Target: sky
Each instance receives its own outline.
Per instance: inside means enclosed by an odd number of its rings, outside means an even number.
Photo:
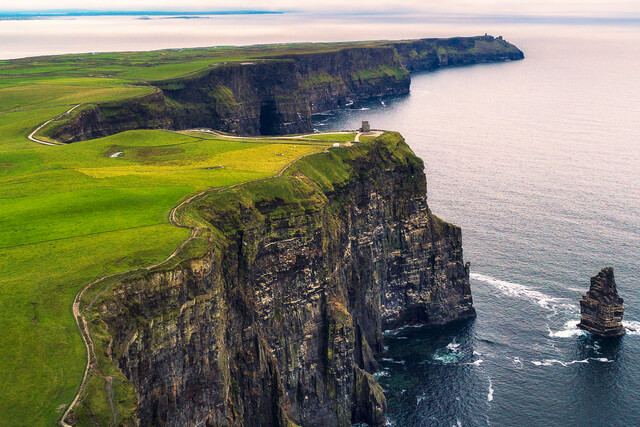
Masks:
[[[55,0],[55,10],[70,9],[107,10],[192,10],[201,11],[249,9],[279,11],[324,12],[324,13],[337,12],[355,13],[360,12],[402,13],[411,12],[460,14],[539,15],[546,16],[551,15],[601,17],[640,17],[640,0],[398,0],[394,1],[386,0],[313,0],[309,1],[291,0],[245,0],[241,2],[232,2],[225,0],[107,0]],[[0,0],[0,10],[6,11],[13,10],[31,11],[36,10],[52,10],[52,0],[25,0],[18,2]]]

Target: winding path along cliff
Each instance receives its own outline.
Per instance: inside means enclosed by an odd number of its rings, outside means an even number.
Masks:
[[[241,135],[278,135],[313,132],[311,114],[329,110],[366,98],[409,93],[411,80],[409,72],[434,70],[441,67],[524,59],[524,55],[518,48],[499,37],[481,36],[444,39],[427,39],[386,42],[368,42],[325,44],[310,48],[310,53],[296,53],[254,58],[246,61],[218,63],[211,67],[177,78],[149,83],[157,88],[156,93],[142,97],[84,106],[76,111],[69,121],[51,131],[49,137],[62,142],[71,142],[95,138],[133,129],[182,129],[204,127]]]
[[[304,158],[278,177],[211,194],[198,201],[191,212],[212,232],[208,249],[198,258],[185,260],[175,268],[146,272],[109,289],[95,303],[92,331],[105,343],[104,354],[135,388],[135,409],[119,423],[147,425],[347,426],[360,421],[375,426],[384,426],[385,397],[371,373],[377,368],[373,356],[383,350],[383,330],[416,323],[436,325],[474,317],[468,271],[463,261],[460,229],[433,216],[427,204],[424,166],[398,133],[386,133],[376,139]]]

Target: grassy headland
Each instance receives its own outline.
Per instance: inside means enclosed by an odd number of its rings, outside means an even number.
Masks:
[[[77,392],[87,354],[70,308],[76,294],[88,283],[106,275],[138,269],[164,261],[187,237],[190,231],[169,224],[169,211],[193,193],[273,176],[298,158],[322,151],[334,142],[351,141],[354,134],[324,135],[300,139],[235,139],[203,133],[156,130],[133,130],[98,139],[57,146],[42,146],[26,137],[41,124],[80,104],[74,115],[102,104],[102,113],[120,114],[112,105],[159,93],[162,80],[169,90],[176,90],[166,80],[205,73],[213,67],[285,55],[330,52],[349,47],[389,46],[389,42],[364,42],[356,43],[274,45],[66,55],[0,61],[0,300],[3,306],[0,318],[0,412],[8,425],[50,425],[58,420]],[[407,72],[403,68],[383,67],[359,71],[349,78],[359,80],[392,79]],[[324,155],[313,164],[300,163],[306,174],[321,173],[328,176],[337,173]],[[235,94],[220,85],[210,93],[213,100],[239,109]],[[469,54],[477,47],[455,43],[448,45],[452,56]],[[62,126],[67,117],[44,128],[39,137]],[[334,84],[333,78],[316,76],[311,85]],[[141,121],[139,112],[132,108],[130,121]],[[110,420],[91,419],[99,424]]]
[[[60,114],[60,107],[0,115],[2,128],[13,133],[3,133],[0,150],[0,299],[4,303],[0,321],[0,364],[3,368],[0,372],[0,411],[7,419],[30,425],[49,425],[61,415],[62,405],[68,404],[75,394],[84,369],[85,350],[71,312],[71,304],[76,293],[86,284],[104,275],[145,267],[165,259],[189,235],[188,230],[174,227],[168,221],[169,211],[188,195],[212,187],[220,187],[273,175],[295,159],[325,149],[326,143],[307,141],[245,141],[160,131],[131,131],[101,139],[54,147],[41,146],[26,139],[24,131],[52,114]]]

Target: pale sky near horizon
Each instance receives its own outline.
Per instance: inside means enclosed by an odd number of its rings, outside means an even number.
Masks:
[[[120,10],[193,10],[201,11],[250,9],[271,10],[290,10],[316,12],[404,12],[482,14],[551,15],[561,15],[603,17],[617,16],[622,17],[640,17],[640,0],[398,0],[394,1],[384,0],[327,0],[317,1],[283,0],[247,0],[240,2],[234,2],[215,0],[106,0],[56,0],[54,5],[50,0],[24,0],[18,3],[7,0],[0,0],[0,10],[46,10],[57,9]]]

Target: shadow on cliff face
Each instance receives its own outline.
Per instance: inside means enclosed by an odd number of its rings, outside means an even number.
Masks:
[[[271,100],[267,100],[261,104],[260,117],[259,124],[260,122],[260,135],[274,135],[278,134],[278,116],[277,107],[275,101]]]

